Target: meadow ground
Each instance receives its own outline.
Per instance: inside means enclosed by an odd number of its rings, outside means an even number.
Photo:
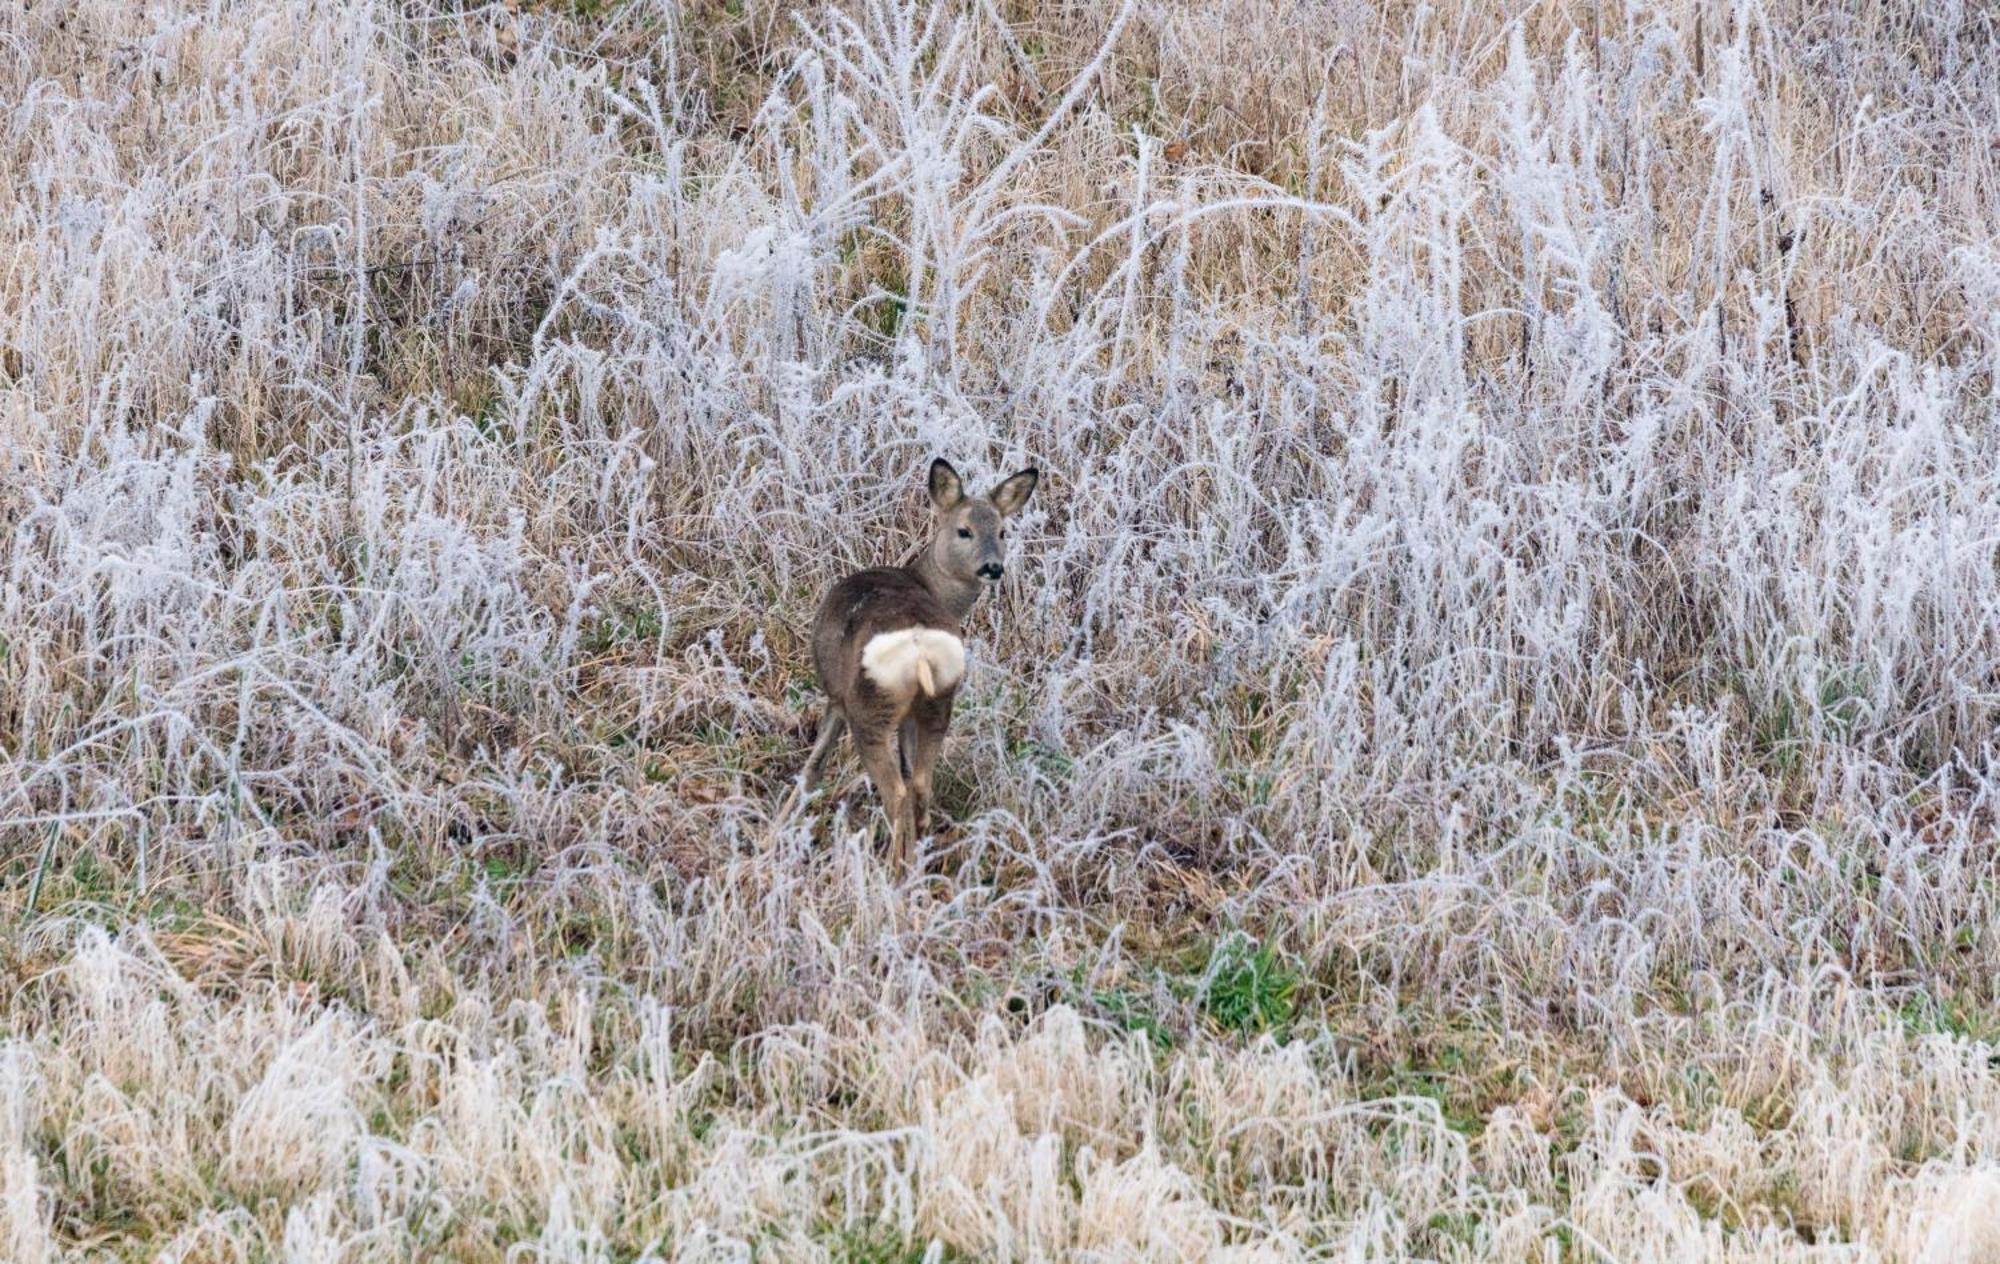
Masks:
[[[1052,1259],[2000,1261],[2000,118],[2000,24],[1988,6],[1944,0],[1388,0],[846,0],[830,9],[757,0],[5,0],[0,34],[0,1259],[225,1262]],[[1004,586],[978,609],[927,870],[899,882],[878,863],[873,798],[851,789],[774,820],[817,708],[803,633],[820,593],[847,568],[900,556],[924,527],[923,466],[939,453],[979,480],[1041,466]]]

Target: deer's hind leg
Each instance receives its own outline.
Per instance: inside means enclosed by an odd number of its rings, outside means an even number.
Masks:
[[[920,835],[928,828],[934,767],[942,749],[950,720],[954,695],[949,693],[937,698],[918,697],[914,703],[910,717],[904,725],[904,741],[913,811],[913,833]]]
[[[900,724],[892,721],[878,727],[856,728],[856,745],[862,763],[891,823],[891,852],[899,874],[908,870],[910,844],[914,831],[912,816],[913,805],[908,784],[903,776],[900,743]]]

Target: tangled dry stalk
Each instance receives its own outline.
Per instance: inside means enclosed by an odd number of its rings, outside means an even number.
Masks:
[[[10,0],[0,11],[0,829],[0,1258],[202,1261],[789,1259],[2000,1260],[2000,472],[2000,29],[1980,4],[1779,1],[842,0],[543,0]],[[770,821],[812,726],[803,626],[833,576],[897,554],[920,528],[922,463],[942,452],[980,479],[1033,462],[1045,471],[1001,595],[976,611],[929,872],[894,886],[875,857],[865,796]]]

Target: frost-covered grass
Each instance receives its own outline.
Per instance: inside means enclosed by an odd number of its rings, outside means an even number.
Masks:
[[[831,11],[766,1],[14,0],[0,14],[0,1196],[0,1260],[250,1261],[767,1259],[2000,1260],[2000,130],[2000,22],[1981,4],[1190,0],[849,0]],[[977,609],[928,870],[899,884],[879,863],[872,796],[838,793],[774,820],[816,708],[802,630],[843,569],[903,555],[923,525],[922,466],[938,453],[985,481],[1032,460],[1045,472],[1000,595]]]

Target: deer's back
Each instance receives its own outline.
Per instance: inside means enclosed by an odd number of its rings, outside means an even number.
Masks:
[[[825,690],[834,701],[850,711],[859,700],[894,693],[917,680],[917,660],[924,660],[923,674],[942,693],[955,687],[964,667],[958,621],[914,574],[902,568],[875,568],[855,573],[836,585],[821,605],[814,627],[812,641],[816,669]]]

